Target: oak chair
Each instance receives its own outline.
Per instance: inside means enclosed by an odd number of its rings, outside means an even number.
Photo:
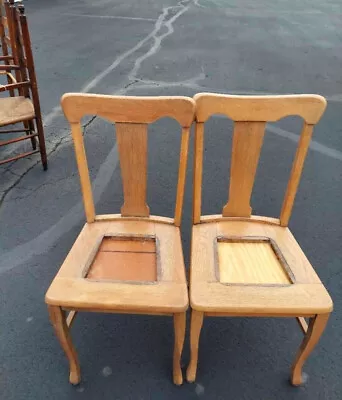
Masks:
[[[299,386],[302,382],[302,367],[323,332],[333,307],[330,297],[299,245],[287,227],[314,125],[318,122],[326,107],[326,102],[323,97],[315,95],[265,96],[235,96],[204,93],[195,95],[196,113],[193,211],[190,281],[191,326],[190,330],[191,358],[187,371],[187,379],[190,383],[196,379],[199,338],[204,316],[296,317],[305,335],[292,368],[291,383]],[[250,200],[263,139],[266,122],[273,122],[290,115],[298,115],[305,121],[300,137],[279,219],[252,215]],[[223,114],[234,121],[234,126],[230,174],[229,197],[220,215],[201,216],[201,203],[204,133],[204,124],[212,114]],[[308,325],[305,318],[311,318]]]
[[[13,0],[9,1],[0,0],[0,35],[2,51],[0,58],[0,75],[5,76],[8,84],[0,84],[0,93],[8,92],[10,96],[0,97],[0,127],[7,127],[4,129],[0,130],[0,134],[15,134],[23,131],[24,135],[7,140],[0,140],[0,147],[11,145],[22,141],[31,140],[32,151],[25,152],[11,157],[0,160],[0,165],[40,152],[42,162],[44,170],[48,169],[43,126],[36,78],[29,31],[23,5],[19,4],[15,5]],[[6,129],[10,125],[17,124],[22,123],[24,127],[16,127],[13,129]],[[37,149],[37,139],[38,137],[39,149]]]
[[[194,118],[194,100],[186,97],[124,97],[89,94],[67,94],[62,97],[61,103],[64,113],[71,126],[87,221],[66,259],[47,292],[46,299],[51,320],[61,344],[68,358],[70,366],[70,383],[77,384],[80,380],[80,369],[76,353],[71,341],[69,330],[76,311],[162,315],[173,315],[175,340],[173,359],[173,379],[175,384],[180,385],[183,381],[180,360],[184,341],[188,296],[179,225],[181,221],[190,128]],[[80,122],[84,115],[97,115],[106,119],[115,124],[123,187],[124,201],[120,214],[104,215],[96,215]],[[176,197],[174,218],[151,215],[146,200],[147,170],[147,128],[149,123],[166,116],[176,119],[182,127],[178,181]]]

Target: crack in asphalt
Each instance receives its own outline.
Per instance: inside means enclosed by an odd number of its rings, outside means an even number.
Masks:
[[[127,58],[151,40],[153,40],[153,45],[142,55],[135,60],[134,65],[127,77],[129,82],[120,89],[115,92],[115,94],[125,94],[128,88],[140,81],[136,76],[143,61],[157,53],[161,46],[162,41],[174,32],[173,23],[184,13],[188,10],[192,0],[180,0],[175,6],[164,7],[155,24],[153,29],[145,38],[140,41],[133,47],[115,59],[111,65],[84,86],[82,87],[81,92],[88,92],[93,88],[104,78],[108,75]],[[13,182],[8,188],[1,192],[0,203],[0,208],[9,193],[22,179],[30,171],[41,161],[37,160],[18,176],[18,179]],[[64,144],[63,141],[65,137],[64,137],[59,140],[47,154],[49,156],[55,152]],[[82,126],[84,135],[88,127],[93,123],[96,118],[95,115],[92,119]],[[53,111],[53,116],[49,119],[49,123],[56,113],[60,111],[60,107],[56,106]],[[160,34],[161,30],[166,27],[166,32]],[[70,134],[65,135],[70,138]]]
[[[19,178],[12,183],[9,187],[4,190],[0,196],[0,207],[1,207],[6,197],[12,189],[16,187],[27,174],[29,172],[38,164],[40,164],[41,161],[40,158],[31,165],[20,175],[16,174],[8,168],[3,173],[9,172],[13,174]],[[53,144],[51,150],[47,151],[47,156],[49,157],[54,153],[61,147],[71,141],[70,130],[67,135],[60,137],[58,141]],[[84,134],[89,125],[96,119],[96,115],[92,119],[83,125],[82,124],[83,134]],[[15,161],[16,162],[19,160]]]
[[[134,53],[144,45],[151,39],[153,39],[153,44],[144,54],[136,59],[133,67],[128,76],[129,82],[115,94],[126,93],[129,87],[139,82],[139,80],[136,76],[142,62],[157,53],[161,46],[163,40],[174,32],[173,24],[181,15],[187,11],[192,0],[181,0],[175,6],[164,7],[156,22],[153,30],[148,35],[132,48],[118,57],[106,70],[84,86],[81,91],[86,92],[93,88],[105,77],[117,67],[121,62]],[[55,224],[51,226],[48,230],[41,233],[36,237],[29,241],[15,247],[3,254],[0,261],[0,274],[10,270],[22,264],[33,256],[47,251],[58,239],[63,234],[71,229],[78,222],[82,212],[82,204],[79,202]],[[113,164],[118,164],[116,144],[101,165],[97,175],[94,180],[94,199],[95,203],[101,196],[108,184],[114,172]],[[16,186],[21,180],[39,161],[23,173],[19,179],[2,195],[0,202],[0,207],[6,197],[12,188]],[[49,117],[51,122],[55,114],[57,115],[60,110],[56,106]],[[63,143],[62,138],[48,155],[50,155],[58,149]],[[96,120],[95,116],[82,127],[86,129]],[[165,26],[167,30],[162,34],[159,33]]]

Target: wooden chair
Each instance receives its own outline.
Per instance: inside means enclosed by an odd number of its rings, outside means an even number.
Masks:
[[[190,281],[191,327],[191,360],[187,370],[187,380],[193,382],[196,377],[199,338],[204,316],[297,317],[305,336],[293,365],[291,380],[294,386],[302,383],[301,371],[304,363],[318,341],[326,325],[333,306],[329,295],[295,239],[287,227],[314,125],[318,122],[326,107],[324,97],[313,95],[269,96],[235,96],[211,94],[196,94],[196,118],[193,217]],[[304,123],[279,219],[251,215],[250,200],[265,129],[266,121],[276,121],[290,115],[298,115],[303,118]],[[223,114],[234,121],[234,127],[230,175],[229,198],[220,215],[201,216],[201,195],[203,159],[204,124],[212,114]],[[304,318],[310,318],[309,326]]]
[[[53,326],[70,363],[70,383],[77,384],[80,380],[80,370],[77,356],[71,341],[69,330],[75,311],[88,311],[110,313],[122,313],[164,315],[172,315],[174,320],[175,343],[173,361],[173,382],[178,385],[183,381],[180,362],[184,339],[186,321],[185,317],[188,306],[188,296],[179,226],[181,221],[190,128],[194,118],[194,103],[191,98],[181,97],[122,97],[87,94],[65,94],[62,99],[62,108],[71,126],[82,191],[87,222],[46,294],[46,301]],[[100,116],[115,123],[123,186],[124,202],[120,214],[106,215],[96,215],[80,123],[80,119],[86,114]],[[146,200],[147,166],[147,125],[164,116],[175,118],[182,127],[178,183],[174,218],[169,218],[151,215]],[[71,310],[66,318],[65,310]]]
[[[0,92],[4,92],[8,91],[10,96],[0,98],[0,127],[19,123],[23,123],[23,128],[8,129],[0,130],[0,134],[8,134],[24,132],[25,135],[8,140],[4,140],[0,141],[0,147],[9,145],[30,139],[33,151],[26,152],[0,161],[0,165],[6,163],[40,152],[42,163],[45,171],[47,168],[47,160],[41,112],[32,52],[29,32],[26,17],[24,13],[24,7],[20,4],[15,6],[13,0],[7,1],[0,0],[0,35],[3,54],[0,59],[4,63],[0,65],[0,74],[6,76],[8,84],[0,85]],[[39,151],[37,148],[36,138],[38,138],[39,146]]]

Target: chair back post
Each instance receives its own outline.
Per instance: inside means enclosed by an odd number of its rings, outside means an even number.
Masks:
[[[6,12],[7,9],[4,3],[4,0],[0,0],[0,38],[1,42],[2,54],[1,60],[3,61],[5,65],[9,65],[11,59],[13,62],[13,57],[9,54],[8,43],[7,45],[7,40],[11,40],[7,37],[6,32],[6,28],[9,32],[9,24],[10,22]],[[13,80],[9,72],[5,72],[8,84],[13,84]],[[15,96],[14,89],[10,89],[9,92],[11,97]]]
[[[314,95],[255,96],[236,96],[205,93],[195,95],[197,124],[195,140],[194,194],[193,219],[194,224],[201,222],[201,196],[203,157],[203,144],[204,138],[203,125],[212,114],[223,114],[234,121],[232,152],[228,201],[222,211],[222,217],[231,217],[250,218],[252,213],[250,201],[264,136],[266,122],[275,122],[287,116],[296,115],[301,117],[304,121],[304,126],[300,137],[282,208],[279,222],[281,226],[287,226],[292,210],[302,171],[312,135],[313,127],[320,119],[326,107],[326,101],[322,96]]]
[[[18,45],[20,48],[20,42],[17,42],[21,39],[18,36],[18,11],[16,6],[14,0],[10,0],[4,2],[6,16],[8,24],[8,30],[9,36],[7,37],[8,41],[8,44],[11,48],[11,53],[14,66],[15,65],[20,65],[20,61],[18,53]],[[17,83],[27,80],[23,78],[21,69],[14,69],[15,79]],[[24,94],[24,90],[22,87],[18,87],[18,94],[22,97]]]
[[[175,211],[173,222],[174,226],[180,226],[185,186],[186,171],[188,152],[190,129],[194,116],[194,102],[191,98],[181,97],[127,97],[87,94],[70,93],[63,96],[61,102],[66,117],[71,125],[80,177],[85,208],[88,222],[93,222],[96,216],[94,207],[90,181],[80,124],[81,118],[85,115],[95,115],[100,116],[115,124],[117,142],[122,178],[124,201],[121,211],[121,217],[150,217],[150,211],[146,202],[147,180],[147,150],[148,136],[147,129],[148,125],[160,118],[168,116],[177,120],[182,128],[178,178]]]
[[[295,198],[301,177],[307,153],[310,143],[313,131],[314,125],[310,124],[304,123],[301,135],[298,144],[295,156],[293,163],[289,181],[287,187],[281,211],[280,218],[280,226],[287,226],[291,215],[294,203]]]
[[[181,223],[184,198],[184,196],[186,179],[186,175],[188,155],[189,144],[190,132],[190,127],[182,127],[180,152],[179,165],[178,178],[176,198],[176,204],[175,209],[174,222],[175,226],[179,227]]]
[[[201,217],[201,211],[202,189],[203,163],[204,136],[204,123],[198,121],[196,116],[195,134],[194,145],[195,143],[194,156],[194,162],[193,171],[194,175],[193,182],[193,224],[199,224]]]
[[[90,178],[89,171],[82,132],[80,121],[75,123],[71,123],[71,131],[74,145],[77,164],[80,178],[81,188],[84,206],[86,217],[87,223],[93,223],[95,220],[95,207],[94,203],[91,183]]]

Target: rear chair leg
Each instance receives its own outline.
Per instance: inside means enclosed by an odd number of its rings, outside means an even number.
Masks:
[[[329,313],[327,314],[323,314],[317,315],[311,319],[309,324],[308,329],[298,352],[294,363],[292,367],[291,382],[294,386],[298,386],[303,383],[302,376],[302,368],[306,360],[318,342],[325,328],[330,315]]]
[[[174,384],[179,385],[183,384],[183,377],[181,367],[181,358],[183,347],[185,335],[186,319],[186,312],[181,312],[183,313],[178,313],[174,314],[174,337],[175,341],[174,343],[173,366],[173,378]]]
[[[47,158],[45,142],[43,125],[42,120],[40,116],[38,117],[37,115],[36,120],[36,124],[39,142],[39,147],[41,158],[42,163],[43,165],[43,169],[46,170],[47,170],[48,166],[47,165]]]
[[[68,327],[66,322],[65,313],[59,306],[52,306],[48,305],[48,310],[53,327],[63,349],[69,361],[70,371],[69,382],[75,385],[79,383],[81,379],[79,362],[78,361],[77,354],[72,343],[71,338]]]
[[[190,338],[190,348],[191,356],[189,365],[187,371],[187,382],[194,382],[196,378],[197,367],[198,361],[198,353],[199,339],[202,326],[203,322],[204,313],[192,309],[191,315]]]
[[[32,120],[27,120],[23,122],[24,128],[29,130],[30,131],[26,131],[26,135],[33,134],[35,130],[34,131],[34,126]],[[34,137],[30,139],[31,141],[32,149],[35,150],[36,150],[37,145],[36,141],[36,137]]]

